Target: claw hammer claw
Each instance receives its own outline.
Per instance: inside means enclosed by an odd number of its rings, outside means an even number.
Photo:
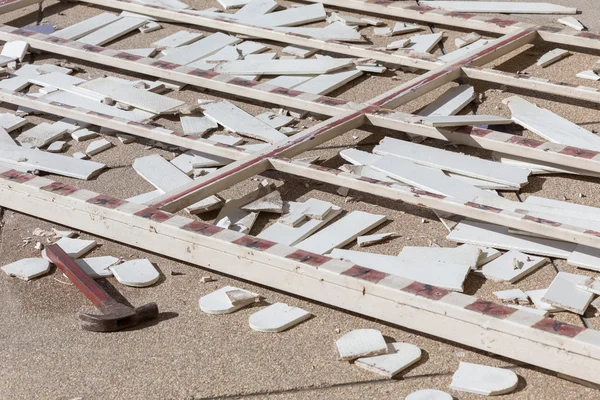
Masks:
[[[103,314],[98,314],[78,313],[81,329],[100,332],[107,332],[114,331],[134,326],[141,322],[156,318],[158,314],[158,308],[156,303],[149,303],[137,308],[131,307],[118,302],[113,298],[93,279],[86,274],[77,263],[57,245],[50,245],[45,248],[47,256]]]

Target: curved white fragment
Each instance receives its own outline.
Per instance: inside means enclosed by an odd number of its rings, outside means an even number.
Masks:
[[[275,303],[253,314],[249,318],[249,325],[253,330],[261,332],[281,332],[309,318],[311,314],[301,308],[290,306],[284,303]]]
[[[390,378],[420,360],[422,355],[420,347],[407,343],[396,342],[394,343],[388,344],[388,354],[385,354],[372,357],[363,357],[355,361],[355,365],[368,370]]]
[[[423,390],[415,391],[407,396],[404,400],[453,400],[453,397],[449,394],[445,392],[433,389],[425,389]]]
[[[46,274],[50,269],[50,264],[47,260],[40,258],[25,258],[6,265],[1,268],[1,269],[10,276],[13,276],[27,281],[36,277]]]
[[[210,314],[225,314],[233,312],[246,306],[256,301],[259,296],[258,294],[231,286],[227,286],[200,298],[199,303],[200,309],[204,312]],[[237,300],[235,305],[233,304],[231,299],[227,294],[227,292],[243,292],[248,295],[244,299]]]
[[[349,332],[337,340],[336,344],[341,360],[352,360],[361,357],[376,356],[374,355],[386,354],[388,351],[388,347],[380,331],[375,329],[360,329]]]
[[[450,387],[455,390],[485,395],[496,395],[509,393],[517,387],[518,381],[518,376],[512,371],[505,369],[470,363],[460,362],[458,370],[454,373]]]
[[[131,260],[115,266],[111,266],[110,269],[118,282],[128,286],[139,287],[146,287],[151,285],[158,281],[160,274],[148,259],[137,259],[135,260]]]

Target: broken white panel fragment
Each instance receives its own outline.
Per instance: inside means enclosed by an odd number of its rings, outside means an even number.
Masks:
[[[578,245],[567,259],[568,264],[576,266],[580,268],[592,270],[596,271],[600,271],[600,249],[582,245]]]
[[[3,266],[1,269],[10,276],[16,277],[27,281],[45,274],[49,272],[50,268],[50,263],[46,259],[40,258],[25,258]]]
[[[442,56],[438,57],[438,60],[446,62],[451,62],[464,57],[475,50],[480,48],[490,43],[488,40],[478,40],[478,41],[456,50],[448,53]]]
[[[356,69],[346,70],[320,75],[298,85],[294,86],[295,90],[311,93],[325,95],[343,86],[347,83],[361,76],[363,71]]]
[[[78,39],[107,25],[119,20],[122,17],[109,13],[103,13],[73,25],[69,26],[51,34],[51,36],[54,36],[65,39],[74,40]]]
[[[496,281],[506,281],[512,283],[514,283],[537,269],[543,265],[548,261],[546,258],[538,257],[521,253],[517,251],[512,250],[494,260],[482,267],[480,271],[486,278]]]
[[[549,315],[549,311],[542,310],[535,308],[528,307],[517,304],[507,304],[508,307],[514,308],[518,310],[522,310],[539,316],[543,316],[544,317]]]
[[[179,31],[162,39],[156,42],[152,43],[152,46],[159,49],[166,48],[174,48],[179,47],[190,44],[202,38],[203,34],[201,33],[185,31]]]
[[[63,237],[55,243],[57,245],[68,255],[73,258],[79,258],[90,251],[97,246],[97,242],[94,240],[90,240],[76,239],[65,237]]]
[[[97,46],[101,46],[114,40],[134,30],[139,28],[147,23],[147,21],[142,19],[126,17],[125,18],[121,18],[89,34],[78,39],[77,41],[83,43]]]
[[[313,198],[306,201],[305,204],[308,207],[302,213],[309,218],[314,219],[323,220],[331,210],[333,206],[331,203]]]
[[[43,122],[17,136],[17,140],[24,148],[41,148],[58,139],[64,136],[67,131],[66,127],[60,124],[51,124]]]
[[[146,287],[151,285],[158,281],[160,274],[148,259],[137,259],[128,261],[121,264],[109,267],[118,282],[128,286],[137,287]]]
[[[226,10],[238,8],[240,8],[248,4],[252,0],[218,0],[219,4]]]
[[[324,254],[335,248],[342,247],[352,241],[357,237],[373,229],[383,223],[387,218],[386,216],[367,213],[360,211],[354,211],[352,212],[331,225],[312,236],[295,245],[297,248],[318,254]]]
[[[87,147],[85,152],[88,156],[92,156],[97,154],[103,151],[108,149],[113,146],[111,142],[105,139],[100,139],[90,143]]]
[[[88,129],[80,129],[70,134],[72,135],[70,136],[77,141],[80,142],[88,140],[98,136],[98,133],[92,131]]]
[[[204,114],[229,130],[235,133],[271,143],[276,143],[287,139],[287,136],[278,131],[267,124],[252,116],[233,104],[225,101],[226,102],[216,102],[203,105]]]
[[[5,43],[0,54],[2,56],[17,59],[22,62],[29,48],[29,44],[24,41],[10,41]]]
[[[140,27],[139,30],[142,33],[149,33],[158,30],[162,29],[162,25],[154,21],[147,21],[146,24]],[[135,49],[133,50],[127,50],[127,53],[140,55],[144,57],[148,57],[156,51],[152,48],[150,53],[147,51],[151,49]]]
[[[580,289],[578,285],[583,284],[588,278],[587,276],[574,274],[563,272],[559,272],[548,288],[542,300],[556,307],[570,311],[582,316],[594,297],[593,293]]]
[[[218,128],[217,123],[213,120],[205,116],[181,116],[180,120],[182,125],[183,132],[187,135],[202,136],[210,131]]]
[[[27,124],[27,120],[11,113],[2,113],[0,116],[0,126],[8,132],[10,132],[23,126]]]
[[[234,75],[288,75],[309,74],[316,75],[330,73],[353,65],[352,59],[338,59],[333,58],[329,59],[307,59],[285,60],[240,60],[227,62],[217,65],[214,70],[220,73]]]
[[[571,53],[567,50],[561,49],[555,49],[546,53],[537,61],[537,65],[542,67],[546,67],[558,61],[563,58],[567,57]]]
[[[492,293],[503,302],[508,303],[525,304],[529,304],[529,298],[527,294],[520,289],[508,289],[510,290],[496,291]]]
[[[448,90],[434,101],[418,113],[419,115],[428,116],[449,116],[457,114],[460,111],[467,105],[476,98],[476,95],[474,89],[471,85],[459,85]]]
[[[104,78],[101,78],[81,83],[78,87],[79,89],[97,93],[110,98],[114,100],[152,113],[159,114],[171,112],[179,107],[183,106],[185,102],[168,97],[124,84],[117,81]]]
[[[393,42],[387,45],[387,49],[395,50],[400,49],[407,47],[410,43],[410,39],[402,39]]]
[[[362,357],[374,356],[388,353],[389,349],[380,331],[375,329],[359,329],[348,332],[337,340],[336,344],[341,360],[353,360]]]
[[[393,36],[417,31],[423,29],[419,25],[411,24],[406,24],[402,22],[396,22],[392,28],[386,27],[379,28],[375,28],[373,32],[377,36]]]
[[[239,208],[264,196],[272,191],[272,185],[270,185],[265,181],[260,183],[257,189],[238,199],[228,200],[220,211],[214,223],[217,226],[247,234],[252,228],[259,214],[259,211],[247,211]]]
[[[396,235],[396,232],[386,232],[388,233],[383,233],[370,235],[360,236],[356,239],[359,247],[365,247],[382,242]]]
[[[0,126],[0,143],[2,143],[8,145],[16,145],[16,143],[15,141],[5,129]]]
[[[294,121],[294,118],[286,115],[273,113],[274,112],[266,112],[256,116],[256,118],[264,122],[273,128],[278,129],[287,125],[288,125]]]
[[[246,3],[239,11],[238,10],[235,14],[236,17],[241,18],[250,19],[249,18],[261,16],[270,12],[278,8],[279,4],[273,0],[252,0]]]
[[[66,142],[64,141],[55,141],[48,146],[46,150],[51,153],[59,153],[63,151],[66,145]]]
[[[316,3],[314,4],[289,8],[282,11],[272,12],[261,16],[237,18],[237,13],[232,16],[240,21],[263,27],[289,27],[307,24],[313,22],[321,21],[326,19],[326,13],[322,3]]]
[[[400,257],[356,251],[340,249],[333,249],[330,255],[331,257],[343,259],[374,270],[401,277],[426,284],[432,285],[446,289],[461,292],[463,291],[463,285],[464,281],[471,270],[470,266],[466,264],[457,264],[435,260],[431,261],[427,259],[404,259]]]
[[[478,33],[474,32],[471,32],[471,33],[455,39],[455,44],[457,48],[461,48],[471,44],[481,39],[481,37]]]
[[[420,390],[410,393],[404,400],[453,400],[454,398],[449,394],[445,392],[439,390],[433,389],[424,389]]]
[[[518,386],[518,376],[511,370],[482,365],[464,362],[460,362],[458,370],[453,375],[450,387],[455,390],[483,395],[487,396],[504,394],[512,392]]]
[[[436,168],[470,177],[496,182],[511,186],[521,187],[527,184],[530,173],[529,169],[504,165],[500,165],[496,162],[419,144],[396,139],[389,137],[385,137],[373,150],[373,154],[390,155],[408,160],[418,164]]]
[[[290,306],[284,303],[275,303],[253,314],[249,318],[249,325],[253,330],[261,332],[281,332],[311,317],[311,314],[301,308]]]
[[[488,1],[463,1],[451,0],[453,1],[424,0],[420,5],[436,8],[440,8],[446,10],[453,10],[458,12],[475,13],[496,13],[515,14],[519,13],[530,14],[577,14],[577,8],[561,6],[550,3],[526,2]]]
[[[319,49],[301,48],[303,47],[293,46],[288,46],[282,49],[282,53],[296,56],[302,58],[306,58],[311,56],[316,53]]]
[[[193,150],[188,150],[171,160],[172,164],[188,175],[193,173],[194,168],[206,168],[217,167],[229,164],[231,160],[218,156]]]
[[[410,39],[412,44],[408,47],[406,49],[414,51],[424,53],[428,53],[442,40],[443,36],[443,32],[438,33],[426,34],[412,36]],[[398,53],[402,53],[404,49],[400,49]]]
[[[433,127],[446,127],[467,126],[490,125],[508,124],[512,123],[512,120],[502,117],[490,115],[482,115],[465,115],[443,116],[414,116],[407,118],[407,122],[421,124]]]
[[[481,259],[482,251],[478,246],[465,245],[454,248],[441,248],[404,246],[398,256],[400,259],[417,261],[426,260],[430,262],[441,262],[468,266],[474,271]]]
[[[600,80],[600,75],[595,72],[596,71],[590,70],[586,70],[588,71],[584,71],[577,74],[576,77],[580,78],[585,79],[596,81]]]
[[[542,300],[546,293],[547,289],[537,289],[539,290],[524,291],[531,300],[537,309],[544,311],[550,312],[554,312],[563,311],[563,309],[554,306],[550,304],[543,301]]]
[[[509,233],[510,228],[483,222],[470,220],[466,220],[459,223],[450,233],[447,237],[448,240],[463,243],[467,243],[507,250],[516,250],[531,254],[566,259],[573,251],[577,245],[573,243],[564,242],[556,240],[523,236]]]
[[[340,14],[335,12],[333,12],[328,20],[329,21],[337,21],[349,26],[365,26],[369,24],[363,20],[363,19],[347,15]]]
[[[291,226],[281,223],[281,219],[264,230],[256,237],[291,246],[295,245],[309,236],[325,225],[341,213],[342,208],[334,205],[330,211],[323,220],[310,219],[303,222],[296,226]],[[301,215],[306,206],[304,203],[288,202],[288,214]]]
[[[582,282],[577,284],[577,287],[581,289],[597,295],[600,295],[600,280],[596,277],[591,277]]]
[[[241,207],[242,210],[254,212],[266,212],[277,213],[281,214],[284,212],[283,201],[281,197],[281,193],[278,191],[274,191],[264,196]]]
[[[422,355],[421,349],[413,344],[398,342],[388,344],[388,354],[360,358],[355,361],[355,365],[375,373],[391,378],[397,374],[420,360]]]
[[[189,64],[202,58],[210,56],[224,47],[229,45],[233,45],[242,41],[239,39],[220,32],[217,32],[209,36],[185,46],[178,47],[169,52],[166,56],[160,58],[161,61],[173,63],[182,65]]]
[[[259,298],[258,294],[231,286],[226,286],[200,298],[199,303],[200,309],[204,312],[210,314],[225,314],[234,312],[254,302]],[[230,299],[227,295],[227,292],[232,292],[235,291],[243,291],[246,295],[246,300],[239,303],[233,306]]]
[[[563,17],[558,19],[557,22],[558,22],[564,25],[575,29],[581,31],[586,30],[586,27],[577,19],[573,17],[567,16],[568,17]]]
[[[89,276],[94,279],[108,277],[113,276],[112,271],[108,268],[119,262],[118,258],[110,256],[101,256],[99,257],[94,257],[79,259],[74,260],[79,267]]]
[[[593,133],[548,110],[540,108],[533,104],[517,96],[512,96],[502,101],[508,106],[512,113],[512,118],[515,122],[529,130],[552,142],[589,149],[600,150],[600,137]]]

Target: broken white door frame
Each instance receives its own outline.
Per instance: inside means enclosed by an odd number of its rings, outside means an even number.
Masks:
[[[321,114],[335,116],[353,109],[363,108],[363,105],[325,96],[312,94],[219,74],[212,72],[160,61],[102,47],[85,45],[77,42],[36,33],[4,25],[0,29],[0,40],[26,40],[33,48],[97,63],[168,79],[227,93]],[[444,140],[448,140],[489,150],[518,155],[535,160],[570,166],[586,171],[600,172],[598,160],[587,150],[557,145],[478,128],[451,130],[438,129],[411,122],[411,115],[397,112],[371,105],[366,111],[369,123],[374,125]],[[33,98],[15,98],[9,101],[10,93],[0,93],[6,101],[36,109]],[[222,147],[213,152],[204,144],[211,144],[199,139],[191,148],[217,155],[228,157]],[[169,135],[182,136],[176,132],[169,131],[164,135],[152,138],[168,143],[186,146],[179,140],[169,140]],[[461,71],[468,68],[476,70],[475,66],[458,61],[445,66],[455,74],[459,65]],[[600,91],[581,88],[581,92],[599,95]],[[477,59],[480,64],[500,55],[493,54],[485,59]],[[475,56],[483,54],[494,43],[475,53]],[[137,133],[123,129],[124,132],[147,137],[141,132]],[[533,33],[521,39],[525,42],[533,38]],[[49,105],[44,105],[43,111],[57,113],[49,109]],[[158,134],[161,128],[155,128],[153,134]]]
[[[439,68],[443,63],[434,56],[423,53],[408,52],[404,54],[396,54],[396,50],[389,50],[380,48],[355,46],[344,43],[332,41],[326,41],[272,30],[232,20],[212,18],[203,16],[184,10],[177,10],[145,5],[134,1],[128,2],[113,0],[90,0],[85,2],[128,11],[159,17],[164,17],[168,15],[171,20],[224,31],[254,36],[260,38],[317,49],[358,57],[429,70]],[[545,80],[545,84],[536,86],[528,82],[524,79],[505,79],[505,74],[500,71],[488,69],[479,74],[471,69],[462,72],[466,77],[492,83],[500,83],[505,85],[534,90],[544,93],[557,94],[567,97],[596,102],[600,102],[600,92],[583,86],[569,85],[563,85]],[[537,34],[546,39],[545,34],[556,28],[546,27],[538,27],[531,24],[519,23],[504,32],[493,33],[507,33],[526,28],[537,29]],[[600,49],[600,35],[588,32],[581,32],[576,36],[580,40],[584,38],[594,38],[594,46],[581,46],[587,48]],[[477,21],[481,17],[467,14]],[[565,32],[560,35],[570,36],[571,32]],[[440,13],[437,9],[433,14]],[[570,42],[567,44],[576,45]]]
[[[600,383],[600,332],[565,323],[513,308],[384,273],[345,261],[333,259],[169,213],[32,175],[0,167],[0,206],[58,223],[93,234],[280,290],[475,348],[531,364],[586,381]],[[429,201],[415,191],[414,202]]]

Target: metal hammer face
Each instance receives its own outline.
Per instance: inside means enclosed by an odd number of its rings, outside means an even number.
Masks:
[[[156,318],[158,314],[158,308],[156,303],[149,303],[137,308],[129,307],[120,303],[116,303],[111,306],[104,307],[104,314],[100,314],[78,313],[81,328],[85,330],[100,332],[111,332],[131,327],[136,325],[141,322]]]

